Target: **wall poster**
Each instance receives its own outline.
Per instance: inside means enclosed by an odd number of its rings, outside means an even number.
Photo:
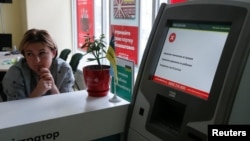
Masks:
[[[125,59],[132,61],[136,64],[138,64],[138,47],[139,41],[138,43],[139,33],[138,29],[139,23],[139,0],[122,0],[124,1],[116,0],[112,0],[111,3],[111,11],[110,15],[111,19],[111,23],[110,27],[115,36],[115,40],[116,56]]]
[[[115,37],[115,46],[116,56],[121,58],[133,61],[136,64],[138,64],[138,28],[134,26],[126,26],[112,25],[111,27],[113,30]]]
[[[77,14],[77,47],[79,48],[84,44],[85,40],[85,36],[89,34],[89,35],[93,36],[94,34],[94,1],[92,0],[77,0],[76,6]]]

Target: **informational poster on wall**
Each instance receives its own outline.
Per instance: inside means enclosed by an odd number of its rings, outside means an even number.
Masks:
[[[112,28],[113,32],[115,36],[115,46],[116,56],[122,58],[133,61],[136,64],[138,64],[138,27],[113,25]]]
[[[77,45],[79,49],[82,45],[83,45],[85,41],[85,37],[86,35],[90,35],[90,36],[94,35],[94,1],[92,0],[77,0],[76,6],[77,14]]]
[[[132,61],[136,64],[138,64],[138,47],[139,47],[138,43],[139,34],[138,30],[140,14],[139,13],[139,0],[125,0],[121,1],[113,0],[111,2],[111,14],[110,12],[111,23],[110,27],[112,32],[115,34],[115,38],[116,46],[115,45],[116,50],[116,54],[118,57]]]
[[[112,78],[111,88],[111,92],[118,95],[120,97],[128,101],[131,101],[133,89],[134,83],[134,63],[131,61],[117,57],[117,66],[118,80],[118,84],[115,84],[114,78]]]

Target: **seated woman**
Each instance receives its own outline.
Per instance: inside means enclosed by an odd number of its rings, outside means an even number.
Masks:
[[[56,94],[73,91],[72,87],[74,83],[74,76],[70,65],[63,60],[57,57],[57,47],[52,38],[46,30],[30,29],[24,34],[23,38],[20,43],[19,48],[20,53],[25,57],[22,58],[7,71],[2,81],[3,89],[3,93],[6,95],[7,101],[41,96],[45,95]]]

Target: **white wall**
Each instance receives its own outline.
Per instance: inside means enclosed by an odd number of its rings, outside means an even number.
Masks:
[[[33,28],[46,29],[52,36],[57,44],[59,53],[62,49],[67,48],[68,48],[72,49],[73,39],[72,41],[72,36],[71,15],[71,0],[26,0],[26,4],[27,24],[27,29]]]

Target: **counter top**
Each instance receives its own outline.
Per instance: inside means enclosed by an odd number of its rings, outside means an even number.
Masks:
[[[88,133],[88,135],[79,135],[79,140],[86,139],[92,139],[113,134],[118,133],[123,131],[129,102],[122,99],[120,102],[112,103],[108,100],[114,95],[110,93],[104,97],[90,97],[85,90],[68,93],[64,93],[55,95],[44,96],[35,98],[29,98],[21,100],[12,101],[4,102],[0,103],[0,110],[1,114],[0,119],[0,138],[7,138],[11,135],[17,135],[19,136],[9,138],[16,138],[22,139],[26,137],[21,138],[22,134],[26,134],[21,132],[20,133],[20,129],[31,128],[30,126],[34,126],[34,125],[38,127],[43,126],[46,124],[50,129],[54,128],[54,131],[60,132],[60,135],[63,140],[67,138],[70,139],[70,136],[64,131],[63,126],[70,127],[68,130],[73,130],[76,128],[83,128],[87,127],[98,126],[99,129],[91,130],[85,132],[94,132],[93,136],[88,136],[93,133]],[[38,133],[45,132],[45,130],[40,130],[36,128],[37,133],[31,134],[29,132],[29,136],[33,136]],[[115,127],[116,128],[109,131],[105,131],[108,124],[111,128]],[[11,134],[11,132],[17,132],[18,129],[19,134]],[[70,135],[76,136],[77,132],[73,132],[75,133]],[[4,134],[4,131],[8,132],[9,134]],[[98,136],[98,130],[100,129],[100,133]],[[57,122],[61,122],[59,126]],[[81,131],[84,133],[84,130]]]

